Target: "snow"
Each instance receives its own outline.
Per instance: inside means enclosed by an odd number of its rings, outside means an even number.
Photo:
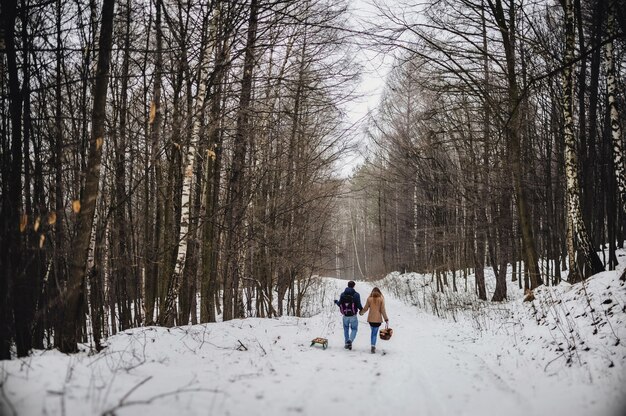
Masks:
[[[387,310],[394,333],[390,341],[378,340],[376,355],[369,352],[369,328],[364,316],[359,318],[359,332],[352,351],[343,349],[343,331],[337,307],[332,302],[345,287],[345,281],[322,279],[310,318],[248,319],[173,328],[149,327],[132,329],[109,338],[107,348],[100,353],[67,355],[54,351],[35,351],[31,357],[0,362],[0,415],[85,415],[96,414],[205,415],[306,415],[347,413],[363,415],[380,414],[407,415],[617,415],[626,409],[626,287],[615,271],[595,275],[584,284],[540,288],[532,302],[525,302],[516,294],[506,303],[477,302],[459,283],[459,293],[434,294],[430,276],[395,273],[376,283],[386,296]],[[365,300],[374,283],[357,282],[356,288]],[[309,344],[317,336],[329,338],[328,350]],[[432,313],[432,304],[436,299],[440,317]],[[511,284],[512,295],[518,291]]]

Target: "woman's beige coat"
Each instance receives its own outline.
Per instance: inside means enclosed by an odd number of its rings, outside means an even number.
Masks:
[[[377,323],[383,323],[383,317],[385,321],[389,321],[386,312],[384,298],[383,296],[377,297],[369,296],[365,305],[361,311],[360,310],[360,315],[362,315],[369,310],[369,313],[367,319],[368,322]]]

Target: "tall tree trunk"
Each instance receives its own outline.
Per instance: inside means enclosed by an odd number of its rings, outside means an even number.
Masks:
[[[73,246],[74,252],[72,257],[68,285],[64,290],[67,292],[64,317],[66,326],[66,330],[62,335],[60,350],[67,353],[76,352],[79,338],[79,329],[78,325],[84,297],[86,269],[99,184],[102,150],[104,139],[104,129],[106,113],[106,99],[109,76],[109,72],[113,27],[114,8],[115,0],[103,0],[99,45],[99,51],[93,97],[92,128],[84,187],[80,200],[80,210],[77,215],[77,232]]]
[[[2,4],[0,20],[4,29],[4,51],[6,55],[9,84],[9,109],[11,126],[10,143],[5,148],[11,150],[3,155],[2,172],[3,183],[7,184],[2,193],[1,219],[2,223],[2,235],[6,240],[6,245],[1,254],[1,267],[4,275],[0,279],[0,359],[10,359],[11,325],[13,321],[9,308],[12,303],[11,294],[20,278],[22,247],[21,224],[25,223],[28,219],[22,215],[22,180],[21,176],[22,164],[22,99],[19,82],[17,60],[17,54],[15,44],[15,29],[17,5],[15,0],[8,0]]]
[[[55,94],[55,134],[53,158],[54,172],[54,216],[50,220],[54,227],[54,238],[52,242],[53,250],[53,267],[49,283],[48,299],[53,300],[47,309],[52,319],[51,323],[56,334],[63,333],[62,306],[59,301],[61,296],[59,289],[65,286],[68,276],[68,268],[67,257],[65,209],[63,175],[62,176],[64,162],[63,153],[64,145],[63,134],[61,77],[63,56],[62,51],[62,0],[57,0],[56,19],[57,36]],[[55,346],[59,346],[59,335],[55,339]]]
[[[198,240],[198,214],[200,210],[200,206],[202,187],[201,183],[203,170],[201,165],[197,164],[194,171],[195,179],[192,189],[193,195],[190,209],[188,239],[188,247],[180,287],[179,304],[180,308],[179,312],[178,325],[187,325],[192,318],[196,322],[196,310],[191,308],[196,295],[198,260],[199,243]]]
[[[484,113],[482,122],[484,147],[482,157],[482,169],[479,170],[480,162],[475,164],[474,183],[477,184],[478,199],[473,208],[474,214],[472,215],[475,229],[475,244],[474,261],[476,285],[479,299],[483,300],[487,299],[484,274],[487,232],[487,227],[489,227],[485,210],[488,205],[489,157],[490,147],[489,147],[491,131],[490,130],[490,105],[488,102],[490,75],[488,61],[488,50],[486,22],[483,9],[481,13],[481,25],[483,46],[484,50],[483,59],[483,65],[484,75],[483,82],[484,88],[483,107]]]
[[[177,61],[177,72],[174,77],[172,96],[172,124],[170,140],[166,143],[168,166],[160,159],[157,165],[157,184],[166,184],[160,187],[159,192],[161,215],[159,227],[159,244],[162,248],[159,252],[158,298],[159,306],[157,321],[160,325],[174,325],[176,305],[175,298],[166,305],[168,296],[173,296],[178,283],[172,280],[176,275],[176,263],[180,246],[181,223],[184,174],[183,147],[189,144],[184,138],[189,133],[187,125],[195,120],[194,115],[192,88],[192,78],[189,70],[188,57],[185,41],[187,37],[187,27],[183,26],[178,37],[178,44],[181,49],[181,54]],[[178,3],[180,24],[184,25],[181,8],[183,3]],[[199,67],[202,67],[202,53]],[[187,105],[185,110],[185,96]],[[182,91],[185,86],[187,91]],[[168,19],[170,26],[172,22]]]
[[[45,239],[50,230],[49,224],[46,218],[49,213],[49,206],[46,200],[46,191],[44,185],[45,178],[43,173],[42,142],[41,138],[33,142],[34,174],[34,201],[36,205],[36,216],[35,223],[40,222],[39,231],[36,231],[34,226],[34,237],[30,245],[34,252],[34,258],[32,262],[32,274],[33,278],[32,295],[32,322],[31,326],[32,336],[32,348],[37,349],[44,349],[45,326],[47,317],[46,292],[46,283],[49,270],[50,259],[48,250],[41,250],[45,247],[49,247],[49,245],[45,245],[41,247],[41,237]],[[26,124],[30,124],[29,120]]]
[[[254,53],[255,49],[259,7],[258,0],[251,0],[243,72],[233,156],[225,216],[226,236],[225,246],[226,254],[224,280],[223,307],[223,320],[233,320],[238,290],[239,266],[239,240],[238,235],[245,210],[244,191],[244,169],[248,137],[250,133],[250,110],[253,72],[255,61]]]
[[[218,276],[218,250],[220,234],[218,230],[218,207],[220,194],[222,149],[221,108],[223,96],[223,84],[229,52],[227,45],[228,41],[224,30],[220,32],[222,37],[217,52],[215,79],[213,86],[208,126],[209,132],[209,145],[207,149],[205,172],[205,186],[206,186],[204,203],[205,209],[202,231],[203,249],[203,271],[201,279],[201,290],[200,322],[216,322],[216,297],[218,290],[217,280]],[[223,18],[221,15],[218,28],[224,28]]]
[[[573,62],[575,37],[574,30],[574,13],[573,0],[563,0],[562,4],[564,9],[566,37],[565,60],[567,65],[563,71],[563,95],[564,129],[566,181],[568,208],[567,213],[571,223],[572,238],[578,243],[578,250],[584,264],[584,270],[579,270],[580,276],[584,278],[603,270],[603,266],[588,235],[582,216],[580,202],[580,190],[578,174],[577,148],[573,128],[573,102],[572,98],[573,88]]]
[[[506,277],[508,265],[508,261],[510,256],[509,237],[511,234],[510,224],[512,219],[510,213],[510,209],[509,205],[510,197],[509,189],[505,187],[502,192],[498,209],[497,234],[498,254],[499,261],[498,270],[496,276],[496,285],[492,299],[492,301],[502,301],[507,299],[507,286]]]
[[[104,296],[104,285],[105,275],[103,265],[105,264],[103,251],[105,234],[104,225],[101,224],[96,226],[96,236],[94,250],[94,264],[90,269],[88,274],[89,284],[89,304],[91,315],[91,320],[93,335],[93,340],[97,351],[101,351],[103,347],[101,339],[104,332],[108,331],[104,311],[105,311]]]
[[[155,36],[156,40],[156,53],[154,71],[155,71],[152,100],[149,113],[148,122],[150,129],[150,149],[146,164],[145,173],[147,182],[146,187],[146,203],[149,210],[146,214],[144,225],[144,231],[146,236],[145,251],[145,296],[144,302],[146,324],[151,325],[154,321],[154,312],[158,291],[158,277],[159,273],[158,258],[161,227],[160,196],[154,185],[158,171],[156,166],[159,162],[158,150],[160,139],[162,114],[161,109],[162,69],[163,64],[162,53],[162,35],[161,18],[162,0],[156,0]],[[154,203],[156,207],[153,213],[151,199],[156,196]]]
[[[383,211],[386,204],[384,185],[384,181],[381,174],[381,178],[378,182],[377,193],[377,222],[379,234],[379,239],[383,265],[383,272],[386,273],[389,271],[386,247],[386,226],[387,216]],[[416,235],[414,240],[417,240],[417,223],[414,227]]]
[[[38,272],[37,268],[39,253],[39,241],[36,230],[28,224],[35,221],[35,213],[33,209],[31,190],[32,177],[30,157],[32,152],[30,147],[31,141],[30,66],[29,60],[30,44],[27,31],[28,25],[28,10],[23,0],[20,10],[22,49],[22,87],[21,91],[23,108],[21,121],[22,137],[21,144],[23,148],[21,171],[17,171],[19,176],[23,171],[23,194],[22,198],[24,205],[22,215],[27,219],[26,226],[21,235],[21,242],[22,252],[19,267],[19,273],[14,275],[13,290],[11,295],[15,328],[15,340],[17,353],[19,357],[27,356],[32,346],[32,332],[34,316],[36,285]]]
[[[207,39],[200,64],[198,79],[198,89],[194,104],[193,124],[189,143],[183,161],[183,179],[181,201],[180,228],[174,273],[170,277],[165,301],[161,306],[158,321],[160,325],[173,325],[173,319],[175,315],[176,302],[182,282],[182,274],[187,254],[189,234],[190,216],[191,196],[196,154],[199,141],[205,102],[210,65],[213,53],[214,39]]]
[[[509,118],[505,128],[507,140],[513,185],[522,236],[522,249],[530,281],[530,288],[533,289],[543,283],[538,264],[538,258],[533,233],[531,217],[526,194],[522,181],[523,173],[521,158],[521,116],[519,108],[520,96],[515,65],[515,16],[514,12],[515,4],[510,5],[508,20],[505,14],[501,0],[488,0],[489,4],[496,19],[503,42],[506,61],[507,75]]]
[[[620,124],[620,120],[617,103],[617,83],[615,75],[615,66],[613,54],[613,40],[605,44],[605,62],[608,102],[610,114],[610,123],[613,148],[613,161],[619,197],[618,205],[624,213],[626,209],[626,174],[624,164],[622,144],[622,130]],[[617,4],[616,0],[610,0],[607,28],[608,36],[611,37],[615,35],[615,16]]]
[[[604,35],[603,21],[606,11],[606,2],[597,2],[592,12],[591,45],[593,51],[591,55],[590,66],[588,109],[589,131],[585,156],[581,159],[582,165],[583,196],[586,200],[585,205],[591,206],[596,213],[599,211],[596,202],[602,195],[597,184],[600,180],[598,165],[598,150],[600,146],[598,138],[598,120],[602,120],[598,115],[599,84],[601,73],[602,49],[600,45]],[[596,241],[600,241],[600,233],[603,228],[601,216],[594,214],[595,221],[590,221],[591,227],[588,231],[591,238]]]
[[[480,220],[485,220],[487,219],[480,216],[481,210],[484,215],[484,209],[481,207],[476,208],[475,221],[475,232],[474,236],[475,240],[474,260],[476,287],[478,298],[485,301],[487,298],[485,284],[485,255],[486,249],[484,228],[486,224]]]
[[[578,95],[578,122],[579,148],[578,152],[581,171],[581,206],[584,219],[590,235],[593,236],[593,232],[594,224],[592,220],[593,196],[586,193],[591,190],[590,185],[593,186],[593,181],[594,177],[593,173],[594,165],[589,162],[590,148],[589,137],[587,127],[587,105],[586,101],[587,83],[587,56],[583,53],[580,60],[580,69],[577,73]],[[578,33],[578,47],[580,51],[586,50],[585,35],[583,28],[584,21],[582,13],[581,0],[574,0],[575,17]]]
[[[128,88],[130,48],[131,1],[126,0],[124,46],[122,62],[120,105],[119,106],[119,135],[115,134],[112,135],[115,150],[114,163],[115,178],[114,183],[115,195],[113,230],[112,234],[114,241],[112,248],[113,255],[111,260],[113,264],[111,276],[116,287],[116,295],[115,299],[119,313],[120,330],[131,328],[132,320],[129,295],[132,291],[132,277],[129,272],[130,252],[130,238],[131,234],[128,230],[126,207],[126,147],[128,96]]]

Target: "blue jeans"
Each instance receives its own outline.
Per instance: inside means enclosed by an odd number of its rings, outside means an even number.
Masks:
[[[374,346],[376,345],[377,337],[380,326],[371,326],[371,345]]]
[[[358,320],[356,315],[354,316],[343,316],[344,339],[346,344],[349,342],[353,342],[356,336],[358,328]]]

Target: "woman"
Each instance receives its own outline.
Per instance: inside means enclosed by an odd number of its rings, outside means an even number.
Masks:
[[[362,315],[369,310],[367,320],[371,328],[371,353],[376,353],[376,347],[377,335],[384,318],[384,322],[388,324],[388,319],[385,308],[384,298],[379,288],[374,287],[363,308],[359,313]]]

